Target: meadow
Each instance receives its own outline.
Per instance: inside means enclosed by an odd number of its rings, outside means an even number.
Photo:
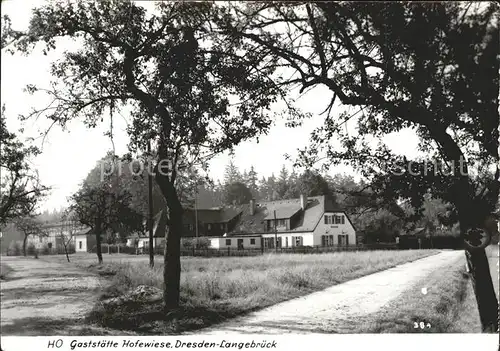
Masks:
[[[458,261],[452,262],[442,269],[433,272],[399,297],[372,315],[365,316],[363,320],[358,323],[356,333],[481,333],[481,326],[475,297],[469,275],[465,272],[464,258],[460,258]],[[491,245],[486,250],[490,265],[490,269],[496,294],[499,295],[499,278],[498,273],[499,247]],[[426,293],[422,293],[422,288],[426,288]]]
[[[232,317],[310,293],[337,284],[434,254],[438,252],[433,250],[409,250],[405,251],[374,251],[329,253],[313,255],[295,254],[268,254],[264,256],[212,258],[182,257],[181,290],[181,308],[166,315],[162,313],[161,303],[139,305],[138,304],[109,308],[99,302],[88,320],[109,328],[132,330],[145,334],[172,334],[205,327]],[[122,295],[132,288],[142,285],[154,286],[161,289],[163,282],[163,265],[161,256],[157,256],[154,269],[149,268],[147,256],[104,255],[104,263],[101,267],[95,263],[96,258],[89,255],[80,258],[73,256],[72,263],[97,272],[108,277],[109,283],[102,293],[101,300]],[[46,259],[62,259],[58,257],[47,257]]]

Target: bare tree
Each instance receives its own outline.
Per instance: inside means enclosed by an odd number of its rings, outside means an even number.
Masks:
[[[45,237],[49,235],[43,230],[41,222],[34,218],[30,216],[28,217],[22,217],[15,221],[15,226],[24,234],[23,245],[23,255],[26,256],[26,249],[28,238],[31,236],[38,236],[40,237],[45,236]]]
[[[74,238],[75,234],[78,230],[79,224],[77,220],[74,215],[64,215],[63,218],[64,224],[61,228],[59,233],[59,237],[63,246],[66,257],[68,262],[70,262],[69,254],[68,249],[69,249]]]

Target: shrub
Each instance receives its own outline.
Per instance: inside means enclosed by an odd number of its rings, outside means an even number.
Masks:
[[[32,243],[30,243],[27,247],[27,255],[31,256],[35,255],[36,249],[34,244]]]
[[[205,249],[210,247],[210,240],[207,238],[182,238],[181,242],[182,248],[186,249],[190,249],[194,247],[195,247],[199,249]]]
[[[9,244],[8,253],[9,255],[16,256],[20,256],[22,253],[22,244],[18,241],[13,241]]]
[[[48,246],[48,245],[45,244],[42,248],[41,253],[44,255],[48,255],[50,254],[50,250]]]

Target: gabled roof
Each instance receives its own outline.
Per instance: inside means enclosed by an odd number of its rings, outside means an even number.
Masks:
[[[88,226],[82,225],[82,226],[77,228],[73,234],[74,235],[88,235],[93,234],[92,231],[92,229]]]
[[[238,206],[222,208],[202,209],[197,209],[195,214],[195,209],[185,209],[183,212],[183,219],[185,224],[190,223],[194,223],[196,216],[199,223],[208,223],[212,224],[221,223],[226,223],[233,219],[244,211],[245,208],[249,208],[247,204]],[[168,218],[167,211],[161,210],[154,218],[153,224],[155,237],[164,237]]]
[[[250,215],[250,208],[247,206],[244,210],[240,219],[236,224],[235,228],[231,234],[256,233],[265,233],[269,232],[266,228],[266,221],[274,218],[274,210],[276,210],[276,219],[288,219],[296,215],[296,223],[294,227],[286,232],[310,232],[314,230],[322,218],[324,212],[344,212],[343,210],[336,208],[332,200],[325,196],[316,196],[314,197],[308,197],[306,207],[303,212],[300,205],[300,199],[281,200],[275,201],[258,202],[256,205],[254,215]]]
[[[286,219],[290,218],[301,210],[300,200],[294,199],[290,199],[292,200],[271,201],[259,204],[265,206],[267,214],[264,220],[274,219],[274,213],[276,210],[276,219]]]

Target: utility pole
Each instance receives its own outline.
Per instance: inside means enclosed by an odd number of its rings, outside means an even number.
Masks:
[[[198,245],[198,224],[197,207],[197,201],[198,189],[196,186],[195,199],[195,224],[196,242],[196,249]]]
[[[274,223],[275,239],[275,250],[276,254],[278,251],[278,247],[277,247],[278,242],[277,237],[277,225],[276,214],[276,210],[274,210]]]
[[[151,166],[149,161],[151,160],[151,144],[149,139],[148,141],[147,150],[149,159],[148,162],[147,173],[148,171],[148,198],[149,204],[148,219],[149,241],[149,265],[152,269],[154,266],[154,251],[153,242],[154,238],[153,227],[153,196],[152,171]]]

